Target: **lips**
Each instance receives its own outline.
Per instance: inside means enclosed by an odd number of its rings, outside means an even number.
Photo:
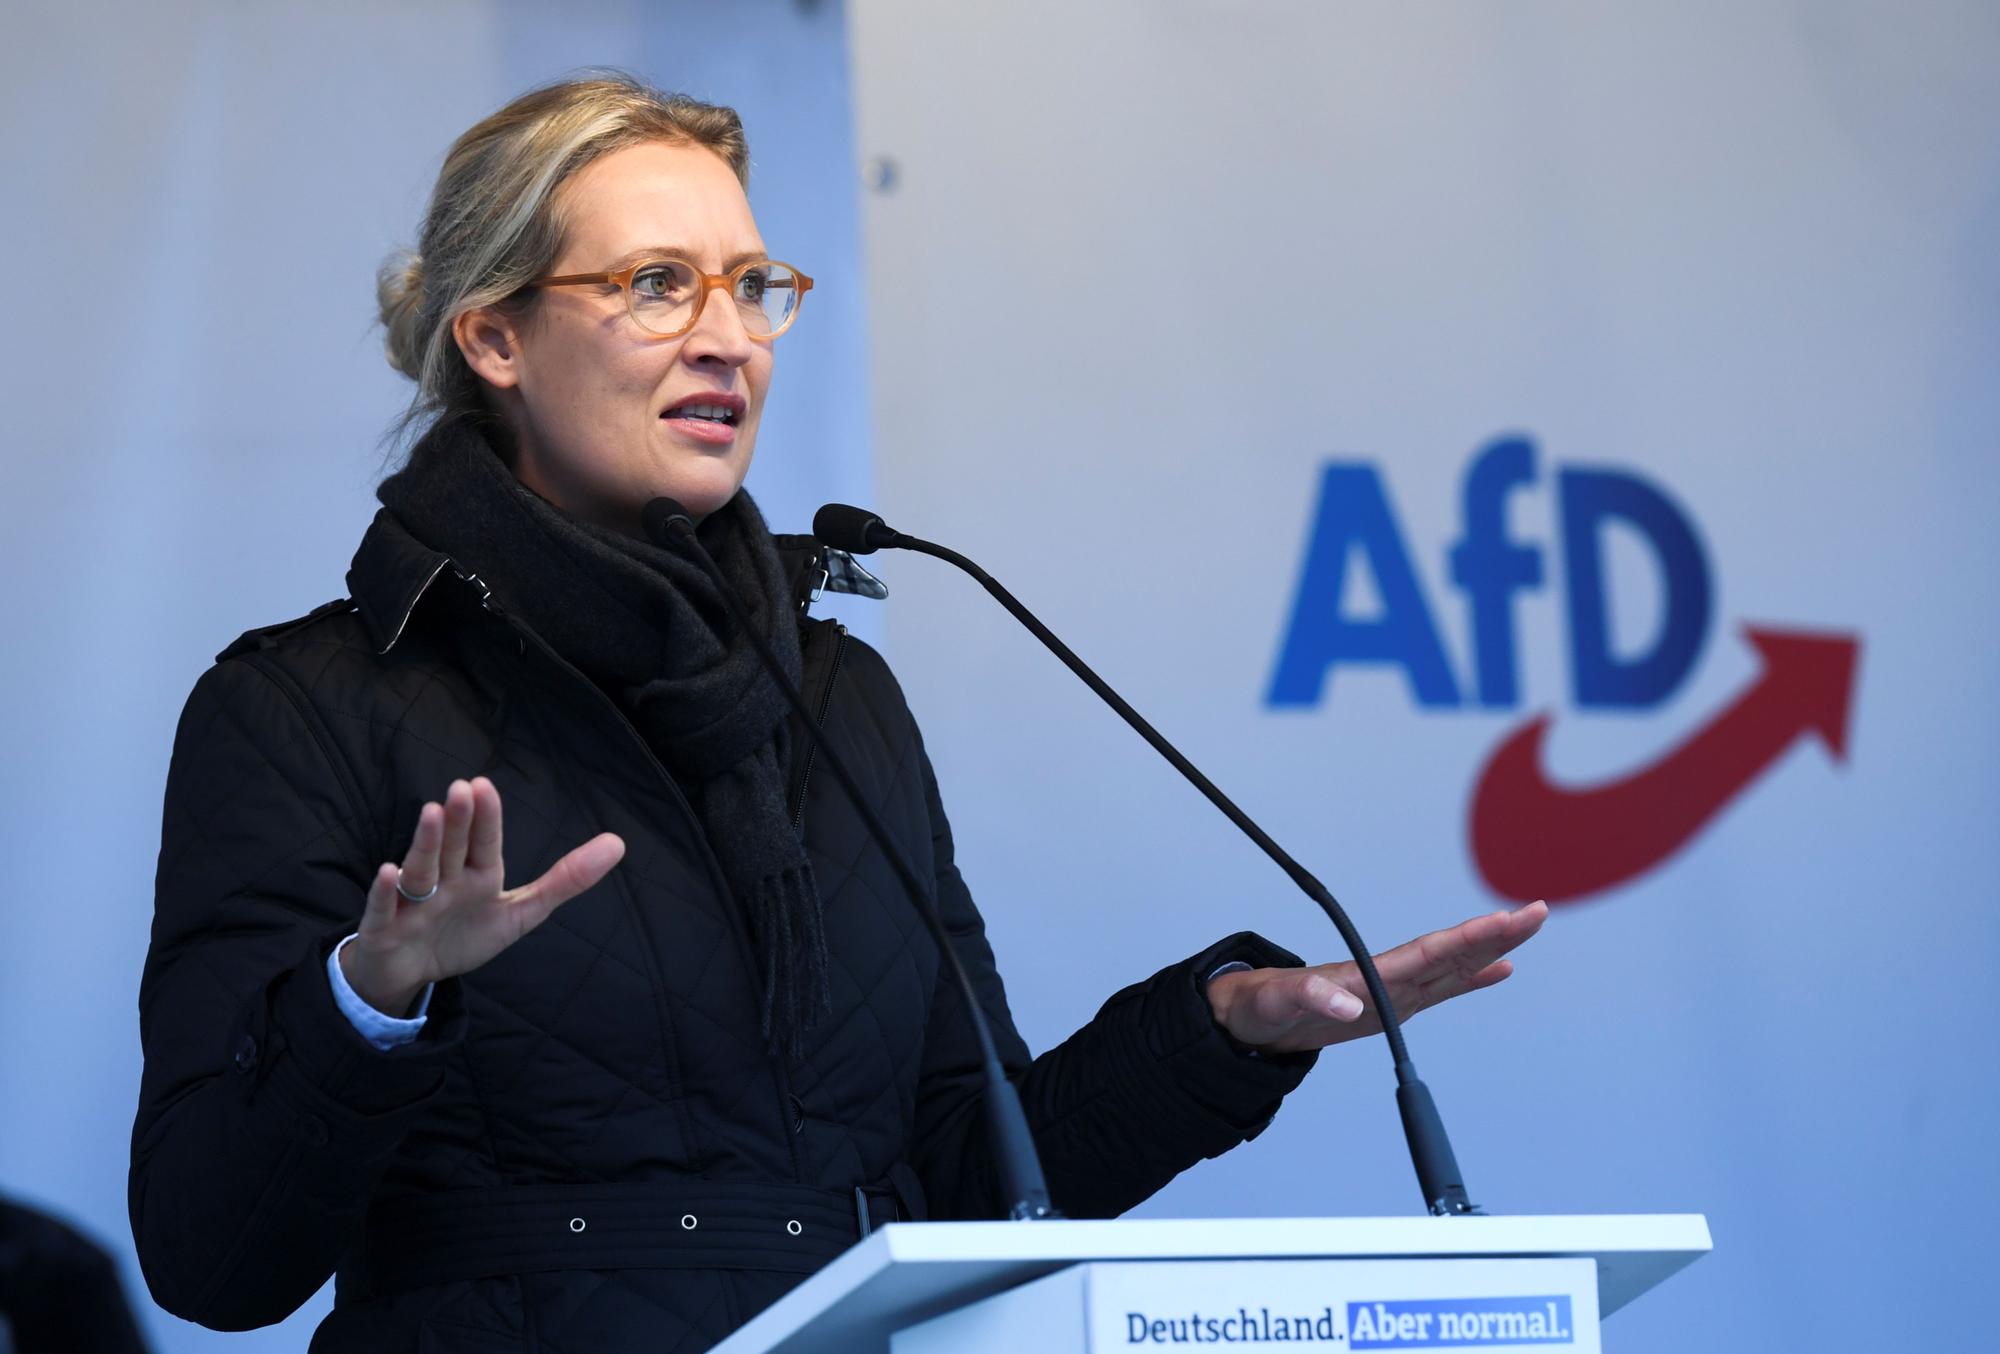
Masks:
[[[713,391],[693,394],[676,401],[661,412],[663,419],[685,420],[693,423],[733,427],[740,422],[747,408],[747,402],[740,396],[731,393]]]

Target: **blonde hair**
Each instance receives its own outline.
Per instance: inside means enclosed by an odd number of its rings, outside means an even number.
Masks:
[[[723,159],[747,188],[749,148],[736,111],[654,88],[628,74],[613,71],[544,86],[523,95],[460,135],[445,157],[426,212],[417,249],[390,257],[378,272],[377,299],[389,362],[418,386],[397,430],[485,407],[480,380],[467,364],[452,334],[452,322],[463,312],[490,305],[530,306],[536,293],[522,288],[554,266],[567,232],[556,194],[568,179],[598,158],[630,145],[651,141],[707,147]]]

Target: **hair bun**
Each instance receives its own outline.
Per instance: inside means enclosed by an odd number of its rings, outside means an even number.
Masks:
[[[421,382],[426,340],[422,319],[425,297],[422,259],[415,251],[405,251],[391,256],[382,265],[377,276],[378,317],[385,330],[384,349],[391,366],[410,379]]]

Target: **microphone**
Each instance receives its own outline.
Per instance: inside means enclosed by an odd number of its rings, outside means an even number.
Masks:
[[[642,526],[648,538],[663,548],[671,548],[670,543],[675,534],[683,535],[693,543],[696,525],[690,513],[676,500],[666,497],[656,497],[643,505],[641,518]],[[706,551],[701,555],[706,560]]]
[[[946,547],[893,530],[875,513],[848,505],[827,504],[814,516],[813,533],[828,545],[859,555],[881,548],[903,548],[935,557],[966,571],[1278,865],[1335,925],[1364,978],[1391,1052],[1398,1084],[1395,1097],[1426,1208],[1439,1217],[1475,1214],[1482,1211],[1471,1202],[1435,1102],[1411,1061],[1395,1011],[1366,945],[1336,898],[1006,589],[970,559]]]
[[[1052,1202],[1018,1093],[1005,1073],[979,998],[930,896],[839,755],[822,734],[797,687],[784,672],[765,637],[748,621],[720,570],[698,540],[692,515],[674,499],[662,497],[647,502],[640,519],[649,538],[666,550],[678,542],[714,582],[733,623],[749,639],[762,664],[802,722],[821,759],[839,782],[872,839],[885,855],[951,971],[976,1033],[986,1082],[983,1104],[1011,1220],[1035,1220],[1061,1217]]]
[[[817,511],[813,523],[813,534],[823,542],[855,555],[872,553],[879,548],[895,548],[909,544],[910,539],[887,527],[879,516],[867,510],[843,504],[825,504]]]

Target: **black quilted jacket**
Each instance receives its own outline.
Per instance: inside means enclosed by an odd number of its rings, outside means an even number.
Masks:
[[[366,535],[347,580],[353,597],[237,640],[198,681],[180,721],[167,788],[153,932],[140,995],[144,1074],[131,1154],[130,1208],[138,1252],[154,1298],[170,1312],[218,1329],[249,1328],[283,1319],[338,1271],[337,1303],[313,1350],[579,1354],[706,1349],[883,1219],[993,1217],[1001,1206],[978,1105],[978,1061],[961,1001],[883,857],[800,736],[790,783],[826,909],[834,1004],[799,1063],[784,1065],[762,1049],[756,983],[743,928],[691,808],[615,704],[443,556],[419,544],[384,510]],[[915,723],[880,656],[829,622],[803,620],[809,700],[906,853],[929,876],[1026,1105],[1057,1204],[1072,1216],[1112,1216],[1258,1130],[1312,1060],[1246,1058],[1212,1025],[1198,981],[1222,961],[1299,962],[1251,934],[1239,935],[1115,995],[1085,1029],[1035,1060],[1014,1031],[980,918],[953,864],[949,830]],[[401,858],[422,802],[479,773],[502,794],[508,882],[527,881],[598,830],[619,832],[628,854],[606,880],[472,976],[438,985],[422,1037],[387,1054],[369,1047],[335,1009],[323,967],[331,946],[355,927],[376,864]]]

